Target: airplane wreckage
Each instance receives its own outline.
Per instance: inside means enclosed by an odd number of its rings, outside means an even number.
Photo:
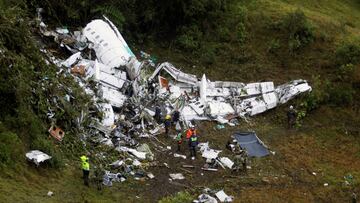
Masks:
[[[150,137],[157,139],[155,135],[162,133],[164,129],[164,124],[158,124],[155,120],[155,113],[160,111],[162,116],[172,115],[175,111],[179,112],[180,118],[176,125],[176,130],[186,129],[195,120],[212,120],[232,126],[236,125],[237,118],[244,118],[256,115],[285,103],[302,93],[311,91],[312,89],[305,80],[295,80],[276,87],[273,82],[246,83],[225,81],[211,81],[204,75],[200,78],[192,74],[184,73],[169,62],[157,64],[149,54],[141,52],[141,57],[137,58],[131,50],[119,31],[111,21],[105,17],[92,21],[81,31],[70,32],[66,27],[50,30],[41,18],[41,9],[38,9],[38,15],[37,20],[41,36],[45,38],[51,38],[62,48],[73,54],[65,60],[56,57],[45,46],[41,50],[46,56],[46,62],[55,64],[59,69],[58,74],[68,74],[83,88],[85,93],[91,96],[94,103],[103,114],[102,120],[92,119],[89,125],[85,126],[83,121],[88,113],[82,111],[76,123],[80,131],[80,138],[84,141],[89,141],[113,147],[118,151],[127,152],[129,158],[113,162],[110,166],[115,167],[125,166],[126,170],[119,172],[123,175],[132,172],[126,163],[127,159],[133,160],[132,166],[142,165],[137,159],[154,161],[154,155],[147,144],[140,144],[136,139]],[[203,157],[210,160],[216,159],[220,151],[211,149],[207,143],[202,143],[200,150]],[[106,171],[103,184],[110,186],[112,181],[121,182],[125,179],[119,178],[119,174]],[[36,164],[52,157],[44,157],[43,152],[32,151],[27,154],[28,160],[36,160]],[[65,134],[60,128],[53,126],[48,132],[60,142]],[[167,151],[172,148],[158,145],[153,150]],[[216,162],[231,165],[232,161],[223,157],[223,159]],[[263,147],[267,148],[254,134],[252,138]],[[49,119],[54,116],[54,112],[48,112]],[[186,158],[186,156],[174,154],[174,157]],[[148,174],[149,179],[154,175]],[[246,140],[244,144],[250,144]]]
[[[171,114],[176,110],[180,112],[180,123],[183,128],[187,127],[192,120],[214,120],[223,124],[236,125],[230,121],[237,117],[244,118],[264,112],[288,101],[298,95],[312,90],[306,80],[295,80],[276,87],[273,82],[246,83],[225,81],[210,81],[204,74],[200,79],[195,75],[183,72],[167,61],[156,65],[148,54],[141,52],[142,60],[138,59],[131,50],[119,31],[111,21],[105,17],[91,21],[82,31],[75,31],[71,33],[68,29],[59,28],[53,31],[49,30],[46,24],[42,21],[39,13],[38,18],[41,36],[52,37],[58,44],[73,54],[65,60],[58,59],[45,49],[41,50],[46,54],[49,61],[73,75],[75,79],[88,95],[93,96],[94,103],[99,99],[105,101],[98,104],[105,117],[96,125],[109,129],[119,120],[128,121],[133,125],[137,124],[137,131],[140,135],[147,136],[156,134],[162,128],[152,122],[155,114],[155,108],[160,108],[163,115]],[[96,81],[96,90],[87,85],[89,80]],[[105,143],[111,144],[109,138]]]

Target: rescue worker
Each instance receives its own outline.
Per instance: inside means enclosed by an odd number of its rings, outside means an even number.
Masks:
[[[157,105],[155,108],[155,113],[154,118],[156,121],[156,122],[160,123],[161,121],[161,110],[159,106]]]
[[[181,148],[182,140],[182,136],[183,138],[181,130],[179,131],[178,132],[178,133],[176,137],[177,145],[177,152],[180,152]]]
[[[89,175],[90,167],[89,160],[88,156],[84,155],[80,157],[81,162],[82,166],[83,175],[84,185],[89,186]]]
[[[289,129],[294,127],[295,126],[297,114],[296,111],[292,105],[289,108],[288,113],[287,111],[288,127]]]
[[[190,123],[189,127],[191,127],[187,130],[186,134],[186,138],[188,142],[189,148],[190,146],[190,138],[193,134],[197,134],[196,130],[194,125]]]
[[[180,116],[180,112],[176,109],[173,113],[172,118],[172,122],[175,126],[178,121],[179,123]]]
[[[169,130],[171,126],[171,116],[170,115],[166,115],[165,118],[164,122],[165,128],[165,134],[168,135],[169,134]]]
[[[103,166],[101,164],[97,167],[96,168],[94,172],[95,176],[95,177],[97,188],[99,191],[102,190],[103,180],[104,173]]]
[[[196,134],[194,133],[193,133],[190,138],[190,155],[192,160],[194,160],[196,156],[196,148],[198,144],[198,138]]]
[[[238,144],[235,149],[235,155],[233,171],[234,169],[237,173],[240,169],[242,165],[243,172],[247,170],[248,154],[246,150],[247,149],[241,149],[241,148]]]

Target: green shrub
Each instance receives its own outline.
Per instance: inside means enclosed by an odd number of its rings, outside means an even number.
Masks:
[[[327,90],[330,86],[330,82],[321,78],[319,74],[318,76],[314,76],[311,81],[312,89],[312,90],[309,94],[305,94],[300,104],[300,108],[306,112],[309,112],[316,109],[322,104],[326,103],[328,101],[329,97]]]
[[[178,45],[182,48],[189,51],[194,51],[199,48],[201,40],[202,40],[203,34],[196,25],[192,25],[194,26],[183,28],[183,29],[182,33],[177,40],[176,39]]]
[[[344,82],[352,83],[354,79],[354,75],[355,67],[353,64],[345,64],[340,66],[337,72],[337,75],[338,79]]]
[[[200,49],[198,54],[200,55],[200,60],[205,64],[209,65],[215,63],[216,59],[216,49],[215,45],[210,44],[206,43],[203,43],[201,49]]]
[[[355,65],[360,63],[360,40],[355,40],[355,42],[347,42],[343,44],[336,49],[336,54],[335,52],[336,57],[336,61],[337,65],[342,66],[342,65],[353,64]]]
[[[276,53],[276,51],[281,47],[280,43],[280,40],[278,39],[272,39],[269,44],[268,48],[268,52],[272,53]]]
[[[237,39],[238,42],[243,43],[245,41],[246,37],[246,28],[243,22],[239,22],[236,27]]]
[[[21,142],[17,135],[14,133],[6,131],[7,132],[1,132],[0,135],[0,166],[10,166],[14,164],[15,163],[14,159],[15,160],[19,159],[21,144]]]
[[[296,10],[295,12],[290,13],[283,19],[282,23],[282,27],[288,34],[288,38],[289,48],[291,51],[295,51],[303,47],[304,47],[310,43],[315,39],[314,30],[313,26],[310,23],[307,19],[304,13],[300,10]]]
[[[346,106],[351,104],[353,100],[353,97],[355,92],[351,85],[350,84],[346,84],[340,83],[342,84],[336,84],[332,86],[329,90],[329,103],[330,103],[337,106]]]
[[[187,192],[179,192],[175,195],[170,197],[166,197],[160,200],[159,203],[179,203],[192,202],[194,198]]]

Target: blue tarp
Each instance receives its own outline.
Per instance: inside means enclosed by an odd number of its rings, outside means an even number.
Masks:
[[[269,153],[268,149],[266,148],[260,139],[256,136],[255,132],[238,132],[233,135],[242,148],[244,148],[247,150],[249,157],[262,157],[268,155]]]

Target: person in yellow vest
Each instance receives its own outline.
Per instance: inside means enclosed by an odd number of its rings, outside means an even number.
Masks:
[[[89,158],[85,155],[84,155],[80,157],[82,168],[83,173],[84,185],[89,186],[89,173],[90,169]]]

